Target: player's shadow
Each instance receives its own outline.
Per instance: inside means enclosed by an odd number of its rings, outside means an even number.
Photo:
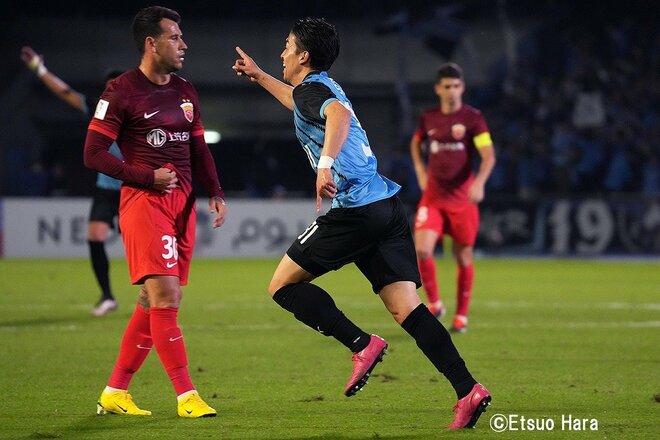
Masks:
[[[342,440],[347,440],[356,438],[352,436],[343,435],[332,433],[325,434],[320,434],[311,436],[307,436],[299,437],[301,436],[281,437],[273,438],[270,440]],[[373,435],[367,438],[383,440],[402,440],[417,439],[428,438],[428,435],[421,435],[423,434],[416,435],[412,434],[408,435],[382,435],[374,432]]]
[[[122,439],[127,438],[127,433],[137,430],[145,434],[145,437],[139,435],[135,438],[158,438],[163,439],[180,438],[181,434],[178,430],[170,431],[163,425],[163,419],[159,417],[133,417],[110,415],[105,416],[89,415],[78,419],[78,421],[64,428],[60,428],[55,431],[37,430],[27,433],[25,437],[18,437],[22,439],[75,439],[88,440],[101,439],[105,440],[115,438]],[[269,440],[347,440],[354,439],[354,436],[331,432],[306,436],[294,435],[283,437],[270,437]],[[409,440],[429,438],[429,433],[386,435],[375,433],[364,438],[384,440]],[[195,423],[213,422],[215,418],[199,419]],[[223,438],[222,433],[217,436],[212,438]],[[177,420],[182,423],[190,420]],[[191,439],[200,438],[192,435]]]
[[[53,431],[43,429],[34,431],[21,438],[24,439],[78,439],[82,440],[107,439],[127,439],[127,433],[134,429],[140,429],[144,431],[148,431],[163,432],[162,420],[155,419],[147,417],[134,417],[110,415],[102,417],[97,415],[89,415],[81,418],[67,427],[61,427]],[[166,436],[159,436],[162,438],[169,438]]]
[[[9,321],[0,321],[0,331],[10,331],[14,329],[22,329],[32,327],[44,327],[68,325],[74,325],[85,322],[89,322],[91,320],[86,316],[82,317],[74,316],[76,317],[68,316],[41,316],[28,319],[24,319]]]

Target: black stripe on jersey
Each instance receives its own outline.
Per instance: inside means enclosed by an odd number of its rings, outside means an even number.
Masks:
[[[313,120],[311,120],[303,115],[299,108],[296,107],[296,113],[299,119],[303,120],[305,123],[310,125],[316,128],[325,133],[325,125],[324,123],[320,123]]]
[[[299,128],[299,132],[303,135],[309,139],[309,141],[317,146],[322,149],[323,148],[323,144],[321,144],[314,140],[308,133],[303,130]],[[303,142],[306,143],[310,143],[308,142]]]
[[[321,148],[322,150],[323,146],[310,137],[307,133],[302,130],[299,130],[300,134],[303,134],[310,141]],[[335,167],[331,167],[332,170],[336,173],[339,178],[347,181],[348,180],[346,176],[338,172]],[[308,152],[313,155],[316,160],[317,164],[320,158],[315,155],[312,151],[312,150],[307,148]],[[306,142],[302,139],[299,138],[300,143],[303,145],[309,144]]]
[[[325,125],[309,119],[302,115],[302,113],[296,106],[294,110],[299,118],[301,120],[307,124],[316,128],[317,128],[325,134]],[[300,127],[298,127],[298,132],[308,140],[298,138],[303,145],[307,144],[312,143],[322,150],[323,146],[324,145],[314,140],[311,135]],[[340,173],[332,166],[332,169],[337,175],[340,179],[347,181],[348,180],[346,176]],[[315,155],[310,149],[309,151],[315,158],[317,162],[320,158]],[[323,88],[329,92],[327,86],[320,84]]]

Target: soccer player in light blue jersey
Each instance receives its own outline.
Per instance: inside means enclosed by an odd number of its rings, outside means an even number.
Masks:
[[[122,182],[98,172],[95,190],[89,216],[88,229],[88,243],[91,261],[94,274],[101,291],[101,296],[91,312],[93,316],[99,317],[117,309],[118,305],[111,289],[109,273],[109,261],[105,247],[105,242],[118,217],[119,199],[119,192]],[[91,117],[91,109],[95,106],[96,101],[70,87],[67,83],[45,67],[43,56],[39,55],[30,46],[24,46],[21,50],[21,58],[28,68],[33,71],[41,81],[52,93],[72,107],[81,112],[86,116]],[[105,76],[105,85],[124,71],[117,69],[110,69]],[[115,142],[109,151],[118,158],[122,158],[119,148]]]
[[[240,48],[235,48],[240,56],[232,67],[239,76],[245,76],[268,91],[293,113],[297,137],[316,174],[316,205],[318,210],[324,197],[332,199],[332,209],[319,217],[295,239],[273,274],[268,291],[279,305],[293,314],[295,318],[324,335],[334,337],[352,352],[353,372],[343,392],[348,398],[363,388],[373,369],[387,351],[388,343],[381,336],[367,334],[340,311],[329,294],[311,281],[324,274],[353,262],[370,282],[373,289],[396,320],[414,339],[421,350],[453,386],[459,399],[455,408],[456,416],[449,427],[453,429],[472,427],[491,400],[491,394],[473,378],[455,347],[448,332],[420,301],[416,289],[421,286],[414,245],[404,206],[396,195],[401,187],[378,173],[376,157],[345,93],[327,72],[339,54],[339,38],[334,26],[323,19],[306,18],[296,21],[288,35],[281,57],[283,64],[283,82],[262,71],[250,56]]]

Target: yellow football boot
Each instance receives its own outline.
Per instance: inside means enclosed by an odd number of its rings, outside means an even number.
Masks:
[[[151,411],[139,409],[133,401],[133,400],[131,395],[126,391],[121,391],[107,392],[103,391],[97,403],[97,415],[113,414],[126,415],[148,416],[152,415]]]
[[[217,411],[205,403],[196,391],[186,396],[178,402],[178,416],[188,418],[211,417],[215,417],[217,415]]]

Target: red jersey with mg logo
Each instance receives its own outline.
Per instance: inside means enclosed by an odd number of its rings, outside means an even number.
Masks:
[[[478,154],[474,139],[485,133],[489,140],[488,127],[480,111],[464,104],[457,112],[450,114],[443,114],[439,107],[426,110],[422,115],[418,126],[414,134],[416,139],[426,143],[428,184],[423,196],[427,200],[443,203],[469,203],[467,192],[474,175],[473,169],[475,158]]]
[[[154,170],[166,164],[173,164],[182,189],[188,194],[192,191],[192,180],[190,142],[191,137],[203,135],[204,129],[200,116],[197,93],[192,84],[175,74],[171,74],[169,84],[157,85],[148,80],[138,67],[113,80],[101,96],[89,129],[105,135],[116,141],[127,164],[150,170]]]

